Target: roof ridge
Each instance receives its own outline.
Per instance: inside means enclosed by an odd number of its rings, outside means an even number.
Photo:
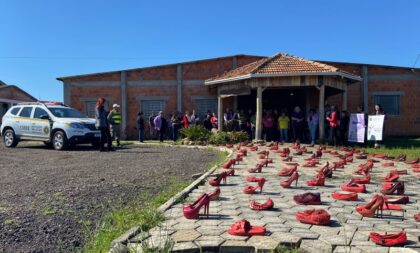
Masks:
[[[281,52],[279,52],[275,54],[275,55],[267,57],[268,58],[265,58],[263,63],[259,64],[257,64],[257,66],[249,73],[254,74],[259,71],[259,69],[265,66],[271,62],[271,61],[279,56],[282,57],[280,56],[286,55]]]

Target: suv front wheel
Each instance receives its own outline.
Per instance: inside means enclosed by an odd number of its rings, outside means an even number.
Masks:
[[[60,131],[58,131],[54,133],[53,137],[52,144],[55,150],[62,150],[66,149],[68,145],[68,141],[66,136],[64,132]]]
[[[16,147],[16,146],[18,143],[16,139],[16,137],[15,132],[11,129],[9,129],[5,131],[3,136],[3,140],[6,147],[11,148]]]

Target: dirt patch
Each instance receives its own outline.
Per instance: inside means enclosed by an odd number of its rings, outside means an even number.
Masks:
[[[156,146],[126,146],[116,152],[104,153],[85,147],[80,147],[74,150],[58,152],[41,146],[19,144],[18,148],[8,149],[0,144],[0,252],[57,252],[62,250],[68,252],[84,243],[84,232],[88,229],[93,229],[116,201],[126,202],[143,193],[156,193],[174,177],[180,180],[190,180],[193,174],[206,171],[210,162],[217,160],[217,154],[210,151],[203,151],[191,149]]]

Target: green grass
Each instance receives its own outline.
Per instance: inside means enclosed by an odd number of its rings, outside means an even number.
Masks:
[[[407,160],[411,160],[420,157],[420,138],[407,138],[405,137],[397,138],[389,138],[385,139],[384,144],[379,148],[374,148],[372,143],[370,141],[368,148],[366,148],[366,152],[371,154],[376,153],[383,153],[387,155],[396,157],[401,154],[407,154]]]
[[[190,181],[178,181],[174,179],[171,179],[169,184],[166,184],[163,188],[161,192],[154,196],[142,194],[135,199],[124,205],[116,204],[110,212],[104,216],[103,220],[98,225],[96,230],[92,231],[87,228],[90,226],[85,226],[87,239],[85,245],[78,252],[107,252],[110,248],[111,242],[129,229],[135,226],[140,226],[141,231],[147,231],[160,223],[164,220],[163,214],[158,212],[157,208],[167,201],[171,197],[189,185]],[[208,164],[208,168],[210,168],[225,161],[227,156],[227,152],[216,151],[217,157],[215,161]],[[148,252],[147,245],[145,245],[145,252]],[[214,152],[216,150],[212,148],[208,149]]]
[[[90,240],[89,239],[81,251],[82,252],[107,252],[109,249],[112,241],[134,226],[140,226],[142,231],[146,231],[162,222],[164,218],[162,214],[157,211],[157,208],[168,200],[173,195],[187,186],[190,182],[182,182],[173,180],[162,192],[153,197],[144,195],[140,196],[134,200],[123,206],[116,207],[109,213],[105,216],[99,227],[94,233]]]

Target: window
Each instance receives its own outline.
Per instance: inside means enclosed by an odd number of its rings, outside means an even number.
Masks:
[[[374,98],[374,103],[376,104],[380,104],[386,115],[400,115],[400,95],[375,95]]]
[[[17,115],[17,114],[21,108],[22,107],[16,107],[12,109],[10,113],[13,115]]]
[[[41,119],[41,117],[45,115],[48,116],[48,114],[44,109],[40,108],[35,108],[34,114],[33,118],[37,119]]]
[[[49,108],[49,109],[52,114],[56,117],[63,118],[87,118],[87,116],[76,110],[71,108],[52,107]]]
[[[196,112],[200,120],[201,120],[205,119],[205,117],[208,111],[212,112],[212,113],[217,111],[217,100],[215,99],[198,99],[194,102],[196,102]]]
[[[85,114],[90,118],[94,118],[95,116],[95,110],[96,102],[94,101],[88,101],[86,102],[85,103]]]
[[[151,113],[156,113],[156,114],[160,111],[164,111],[165,107],[165,101],[163,100],[145,100],[141,102],[141,110],[143,111],[145,119],[147,119],[153,114]]]
[[[23,109],[21,111],[19,116],[21,117],[25,117],[29,118],[31,116],[32,110],[34,108],[30,107],[23,107]]]

